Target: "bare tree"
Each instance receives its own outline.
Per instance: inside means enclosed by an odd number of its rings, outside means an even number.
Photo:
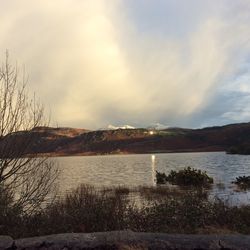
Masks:
[[[20,73],[17,65],[12,66],[9,61],[8,51],[6,53],[5,60],[0,68],[0,187],[2,192],[4,191],[14,195],[14,204],[24,208],[27,213],[39,208],[54,187],[56,179],[58,175],[58,170],[54,163],[47,158],[36,155],[30,153],[37,139],[33,130],[35,127],[48,125],[45,121],[44,108],[36,99],[34,95],[31,99],[27,91],[27,78],[23,69]]]

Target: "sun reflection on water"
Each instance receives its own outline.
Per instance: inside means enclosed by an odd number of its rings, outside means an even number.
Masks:
[[[156,163],[155,156],[155,155],[151,155],[151,161],[152,175],[152,183],[155,187],[156,183],[155,170]]]

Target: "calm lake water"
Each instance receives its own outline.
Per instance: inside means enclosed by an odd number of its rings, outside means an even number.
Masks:
[[[250,156],[232,155],[228,155],[223,152],[213,152],[211,153],[179,153],[157,154],[152,155],[148,154],[124,155],[86,156],[62,157],[55,157],[62,171],[59,180],[59,192],[62,195],[83,183],[97,186],[122,185],[130,186],[147,185],[155,185],[155,170],[162,172],[168,173],[172,170],[178,170],[188,166],[207,171],[208,174],[213,177],[215,183],[211,192],[211,196],[217,196],[226,200],[231,204],[235,204],[250,203],[250,192],[239,192],[235,186],[231,183],[237,176],[244,175],[250,175]]]

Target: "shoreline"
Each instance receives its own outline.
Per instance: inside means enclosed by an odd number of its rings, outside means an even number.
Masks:
[[[84,156],[102,156],[121,155],[130,155],[155,154],[170,154],[177,153],[175,154],[182,153],[208,153],[225,152],[226,154],[226,150],[221,150],[223,149],[219,150],[170,150],[162,151],[164,150],[159,151],[155,151],[137,152],[120,152],[102,153],[90,152],[76,153],[70,154],[72,153],[52,153],[32,154],[27,155],[27,157],[65,157]]]
[[[27,238],[13,239],[9,236],[0,236],[0,249],[48,249],[83,249],[90,250],[101,249],[105,250],[110,249],[119,250],[132,249],[130,250],[149,249],[153,250],[160,249],[184,249],[188,250],[195,249],[202,249],[206,250],[211,249],[250,249],[250,235],[228,234],[203,234],[199,235],[189,234],[178,234],[154,233],[134,232],[130,230],[125,230],[123,231],[113,231],[89,233],[71,233],[47,235],[44,236]]]

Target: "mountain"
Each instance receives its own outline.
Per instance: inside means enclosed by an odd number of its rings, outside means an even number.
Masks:
[[[115,126],[110,124],[109,126],[108,124],[108,129],[114,130],[121,129],[135,129],[135,127],[129,125]]]
[[[168,128],[159,130],[153,129],[137,128],[131,129],[121,128],[110,130],[103,130],[91,131],[83,129],[65,128],[59,128],[41,127],[35,128],[30,131],[22,131],[7,135],[0,140],[0,151],[3,157],[10,157],[10,155],[17,155],[21,148],[27,154],[65,155],[86,155],[103,154],[126,153],[146,153],[171,152],[226,151],[233,147],[237,147],[250,144],[250,123],[241,123],[222,126],[211,127],[199,129],[173,128]]]
[[[74,137],[84,133],[89,132],[89,130],[84,129],[72,128],[64,127],[58,128],[60,127],[55,128],[51,127],[36,127],[31,130],[32,133],[40,133],[47,136],[58,137]]]
[[[159,123],[153,123],[155,124],[151,124],[151,125],[147,127],[147,129],[151,129],[152,131],[152,129],[157,130],[161,130],[169,128],[167,127],[169,126]]]

